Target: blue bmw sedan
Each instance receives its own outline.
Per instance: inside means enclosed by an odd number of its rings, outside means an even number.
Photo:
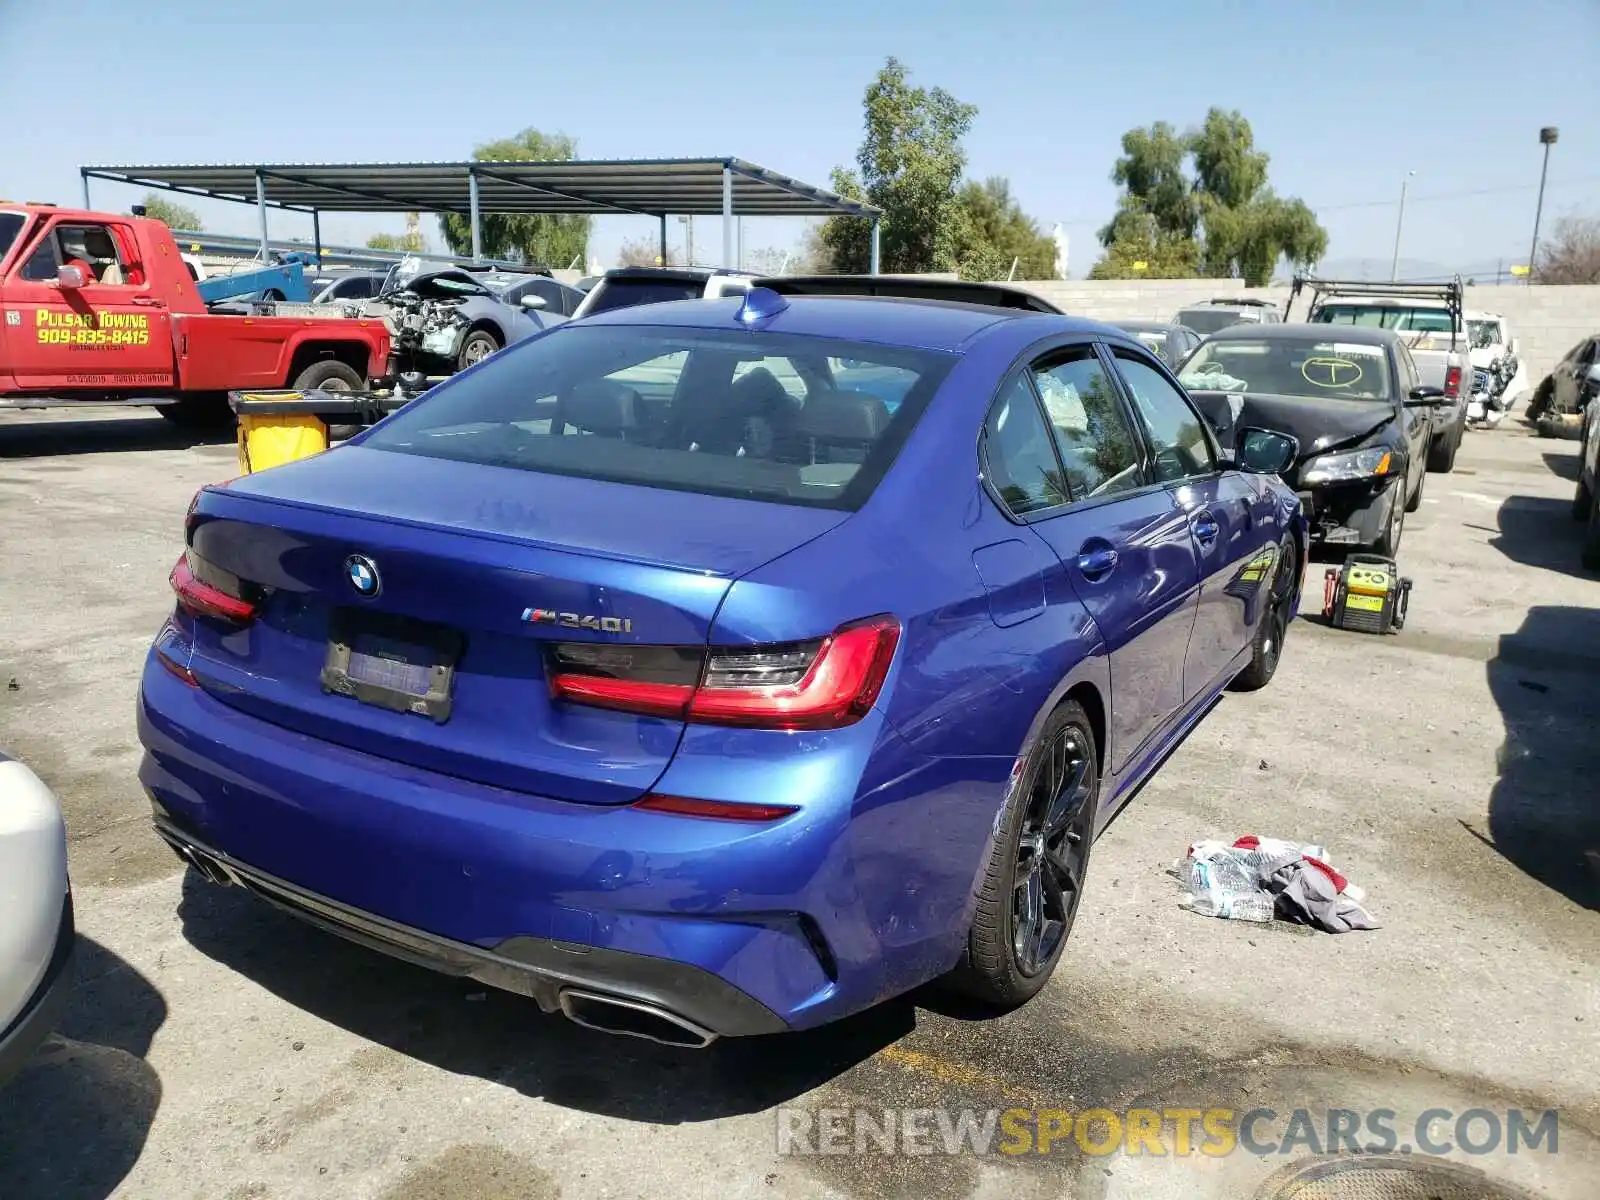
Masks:
[[[139,694],[142,777],[159,832],[191,867],[369,947],[528,996],[582,1024],[680,1045],[817,1026],[936,979],[1000,1011],[1026,1003],[1056,969],[1079,907],[1096,834],[1226,689],[1269,682],[1300,596],[1307,534],[1297,498],[1275,476],[1297,452],[1288,436],[1245,428],[1220,439],[1157,357],[1124,332],[1065,316],[938,300],[793,296],[758,287],[744,297],[635,307],[562,326],[485,360],[332,451],[200,491],[186,518],[186,549],[171,573],[177,603],[150,650]]]

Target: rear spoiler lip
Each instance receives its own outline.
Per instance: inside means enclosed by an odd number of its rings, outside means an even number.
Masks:
[[[839,296],[942,300],[987,305],[991,307],[1067,316],[1064,310],[1033,292],[997,283],[955,280],[915,276],[869,275],[824,275],[759,277],[751,281],[753,286],[764,288],[786,295]]]

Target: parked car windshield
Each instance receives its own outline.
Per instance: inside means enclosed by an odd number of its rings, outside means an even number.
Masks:
[[[369,448],[609,481],[852,511],[866,501],[955,359],[948,354],[812,337],[692,328],[576,325],[514,347],[399,411],[362,441]]]
[[[1389,402],[1392,397],[1386,351],[1383,345],[1288,338],[1255,339],[1229,338],[1203,343],[1184,364],[1179,380],[1190,390],[1262,394],[1311,399],[1334,399],[1364,402]]]
[[[1467,320],[1467,326],[1471,347],[1476,348],[1486,348],[1504,342],[1500,322],[1492,319]]]
[[[8,212],[0,212],[0,258],[8,252],[24,224],[26,219],[23,214]]]
[[[1202,334],[1209,334],[1236,324],[1247,322],[1259,322],[1259,317],[1255,314],[1243,314],[1231,309],[1203,307],[1183,310],[1178,315],[1175,323],[1186,326]]]

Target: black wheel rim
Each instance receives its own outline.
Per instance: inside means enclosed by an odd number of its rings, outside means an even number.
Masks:
[[[1025,975],[1036,975],[1048,967],[1070,930],[1081,898],[1082,884],[1091,838],[1093,813],[1094,765],[1082,736],[1070,725],[1058,732],[1042,750],[1030,780],[1028,799],[1018,845],[1012,896],[1013,947],[1017,968]]]

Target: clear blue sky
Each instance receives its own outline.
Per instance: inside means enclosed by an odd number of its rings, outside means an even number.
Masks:
[[[80,163],[465,159],[475,144],[530,126],[572,134],[587,157],[738,156],[819,185],[860,143],[862,91],[888,54],[903,59],[918,84],[942,86],[980,110],[967,144],[971,176],[1004,175],[1043,228],[1060,221],[1070,236],[1073,274],[1082,274],[1097,252],[1092,236],[1116,202],[1108,175],[1124,130],[1160,119],[1189,126],[1214,105],[1242,110],[1271,159],[1271,184],[1312,204],[1331,234],[1330,259],[1369,258],[1388,266],[1401,179],[1412,170],[1403,256],[1471,271],[1527,256],[1540,163],[1539,126],[1557,124],[1545,221],[1574,210],[1600,215],[1600,0],[1350,0],[1318,4],[1224,0],[1129,0],[1119,3],[783,0],[738,4],[480,0],[445,6],[397,0],[271,0],[250,4],[0,0],[0,101],[6,114],[0,197],[77,202]],[[591,250],[609,264],[622,240],[654,234],[647,219],[602,219]],[[399,218],[329,215],[324,239],[357,242],[378,229],[400,230]],[[746,248],[787,247],[799,238],[798,221],[749,221]],[[253,233],[253,209],[200,202],[209,229]],[[139,194],[97,181],[96,205],[125,209]],[[310,221],[275,214],[273,234],[306,235]],[[697,223],[700,246],[720,246],[719,220]]]

